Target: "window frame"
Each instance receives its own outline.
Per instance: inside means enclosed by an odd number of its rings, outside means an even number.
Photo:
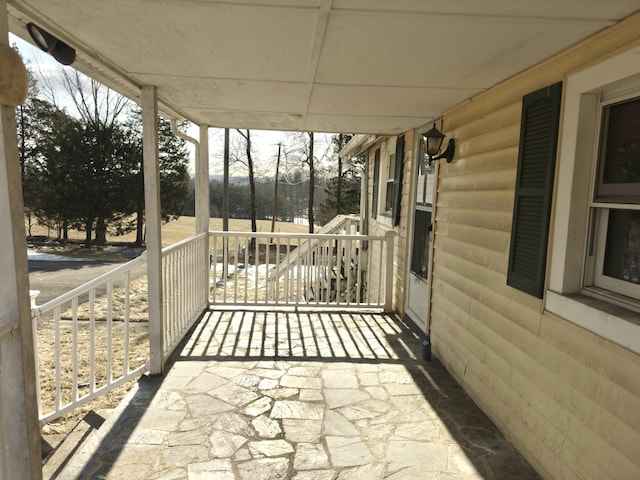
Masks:
[[[605,157],[606,143],[610,133],[606,126],[606,121],[608,117],[609,107],[634,99],[640,100],[640,80],[636,91],[626,92],[621,95],[609,94],[605,100],[603,93],[599,94],[600,99],[595,128],[596,135],[593,141],[592,176],[589,207],[589,218],[588,233],[590,242],[585,253],[583,278],[582,285],[583,292],[593,295],[604,295],[608,297],[622,295],[629,298],[630,302],[625,302],[634,309],[633,302],[638,301],[637,308],[640,312],[640,284],[636,284],[603,274],[610,212],[614,210],[640,210],[640,201],[632,202],[627,193],[617,194],[607,194],[608,200],[604,200],[599,192],[601,191]],[[594,290],[594,287],[606,291]],[[613,191],[609,187],[606,191]]]

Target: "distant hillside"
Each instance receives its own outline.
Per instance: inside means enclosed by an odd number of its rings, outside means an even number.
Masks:
[[[249,181],[247,176],[229,176],[229,184],[242,185],[248,185]],[[224,175],[210,175],[209,177],[210,181],[214,181],[222,183],[224,178]],[[272,180],[274,179],[262,178],[256,178],[256,181],[261,182],[259,181]]]

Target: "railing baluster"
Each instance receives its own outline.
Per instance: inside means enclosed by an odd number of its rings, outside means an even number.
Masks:
[[[302,273],[301,268],[301,239],[302,238],[298,237],[296,247],[296,285],[297,289],[295,295],[295,304],[297,308],[300,304],[302,295],[301,290],[303,283]]]
[[[74,298],[72,301],[72,396],[72,402],[76,402],[78,398],[78,322],[78,299]]]
[[[245,236],[244,243],[244,247],[243,260],[245,271],[245,278],[244,285],[245,283],[244,301],[246,305],[248,298],[248,294],[250,287],[250,279],[249,260],[248,256],[249,252],[249,238]],[[240,241],[240,237],[237,238],[238,244]]]
[[[362,267],[364,263],[366,266],[368,251],[363,250],[363,242],[357,239],[356,244],[356,250],[354,250],[356,271],[355,272],[356,276],[354,284],[355,284],[355,299],[356,305],[360,306],[362,301],[361,295],[362,289],[362,284],[364,281],[362,274]]]
[[[343,243],[339,238],[335,240],[335,260],[336,258],[334,269],[335,267],[336,281],[336,292],[335,303],[339,305],[343,303],[341,298],[342,276],[344,269],[344,256]]]
[[[350,306],[351,306],[353,302],[351,295],[353,280],[352,271],[352,258],[353,246],[356,241],[350,239],[346,240],[345,255],[344,269],[346,276],[345,303]]]
[[[128,271],[125,276],[124,295],[125,295],[124,300],[124,350],[123,371],[125,375],[129,373],[130,329],[129,321],[130,319],[130,289],[131,275]]]
[[[239,280],[238,271],[238,241],[237,236],[234,240],[234,254],[233,259],[234,257],[233,265],[234,263],[233,274],[233,300],[234,304],[238,302],[238,278]]]
[[[113,333],[112,328],[112,306],[113,284],[113,280],[110,280],[107,284],[107,385],[111,385],[113,378],[112,372],[113,362],[113,346],[112,337]]]
[[[290,279],[291,274],[289,273],[285,276],[284,289],[284,298],[285,304],[289,304],[292,296],[290,290],[293,286],[293,281],[294,280]],[[284,257],[286,261],[286,266],[287,272],[291,272],[291,259],[290,255],[291,249],[291,238],[287,236],[286,256]],[[280,254],[278,254],[278,260],[276,264],[275,269],[277,271],[278,266],[280,263]]]
[[[270,260],[270,239],[266,239],[265,242],[265,267],[268,273],[269,264]],[[265,301],[269,299],[265,297]],[[259,254],[259,248],[258,250],[258,256]]]
[[[229,272],[229,236],[224,236],[223,239],[223,280],[224,284],[223,291],[224,302],[226,303],[228,300],[228,296],[227,287]]]
[[[96,339],[95,330],[95,287],[89,291],[89,306],[90,312],[89,325],[90,337],[89,354],[90,370],[89,387],[91,396],[95,392],[96,388],[95,363],[95,337]]]
[[[214,234],[212,238],[213,242],[213,259],[210,261],[213,265],[213,283],[212,287],[213,293],[209,296],[214,298],[212,303],[217,303],[218,288],[218,237]]]
[[[258,298],[259,274],[259,243],[257,237],[252,237],[253,252],[254,258],[255,275],[254,284],[254,302],[258,303],[257,302]]]
[[[383,270],[386,274],[386,262],[384,262],[384,252],[386,249],[386,243],[380,242],[379,252],[378,269],[378,287],[377,304],[380,305],[382,304],[381,295],[384,287],[383,276]],[[389,256],[389,251],[385,253]]]
[[[60,325],[61,309],[58,305],[54,311],[55,339],[55,383],[56,387],[55,400],[55,406],[56,410],[60,410],[62,406],[61,391],[61,338]]]

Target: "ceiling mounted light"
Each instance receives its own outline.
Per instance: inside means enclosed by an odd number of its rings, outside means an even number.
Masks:
[[[452,162],[455,151],[455,142],[453,138],[449,139],[447,146],[444,152],[440,155],[440,149],[442,145],[445,135],[440,132],[436,127],[435,122],[432,128],[426,132],[422,133],[424,145],[424,149],[428,159],[428,163],[444,158],[448,163]]]
[[[75,61],[76,53],[74,49],[64,42],[58,39],[48,32],[33,23],[29,22],[26,27],[35,44],[42,50],[50,54],[60,63],[64,65],[70,65]]]

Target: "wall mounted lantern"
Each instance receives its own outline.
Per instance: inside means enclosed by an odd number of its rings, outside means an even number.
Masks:
[[[50,54],[60,63],[64,65],[70,65],[75,61],[76,55],[75,49],[74,49],[64,42],[58,39],[48,32],[29,21],[26,26],[26,27],[35,44],[42,50]]]
[[[434,123],[432,128],[422,134],[424,145],[424,149],[427,156],[428,162],[430,164],[434,161],[441,159],[446,159],[447,163],[450,163],[453,159],[455,151],[455,142],[453,138],[449,139],[447,146],[444,152],[440,154],[440,150],[445,136],[436,128],[436,124]]]

